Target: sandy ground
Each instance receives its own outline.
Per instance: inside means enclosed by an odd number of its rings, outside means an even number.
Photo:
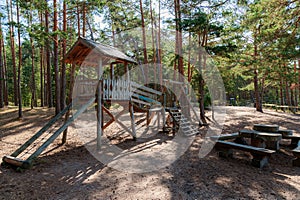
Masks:
[[[144,173],[136,173],[122,172],[103,164],[96,159],[87,151],[73,126],[69,130],[67,144],[59,146],[61,140],[57,139],[37,160],[31,169],[19,172],[7,167],[0,167],[0,199],[296,199],[300,199],[300,167],[293,167],[291,163],[294,158],[288,146],[282,145],[280,151],[273,155],[268,166],[262,169],[255,168],[250,165],[250,155],[246,152],[235,152],[234,159],[227,159],[219,158],[213,149],[205,158],[199,158],[198,154],[206,131],[196,137],[185,153],[170,165],[156,171]],[[10,108],[0,112],[0,157],[10,154],[45,124],[53,115],[53,110],[45,109],[24,110],[24,120],[17,120],[17,110]],[[282,128],[294,130],[294,134],[300,134],[300,115],[276,112],[266,109],[264,113],[257,113],[253,108],[239,107],[227,107],[227,113],[222,133],[232,133],[244,128],[250,128],[254,123],[277,124]],[[105,132],[111,136],[118,139],[113,142],[122,141],[120,146],[124,149],[144,144],[142,140],[135,142],[130,140],[128,134],[113,136],[121,128],[113,125]],[[161,143],[169,143],[172,139],[172,134],[164,133],[159,133],[154,140],[163,138],[163,142],[156,142],[146,150],[154,148],[165,148]],[[282,141],[284,145],[290,141]],[[150,137],[147,142],[151,141]]]

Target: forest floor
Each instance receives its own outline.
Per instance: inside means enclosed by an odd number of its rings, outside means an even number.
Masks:
[[[185,153],[172,164],[157,171],[142,173],[136,173],[122,172],[103,164],[93,157],[86,149],[81,140],[77,136],[75,127],[71,126],[69,130],[68,140],[65,145],[60,145],[59,138],[39,157],[31,169],[19,172],[7,167],[0,167],[0,199],[138,199],[274,199],[300,199],[300,167],[292,167],[293,156],[290,149],[285,145],[289,141],[283,141],[280,151],[272,155],[268,166],[261,169],[251,166],[250,154],[246,152],[235,152],[234,158],[230,159],[219,158],[213,149],[205,158],[198,158],[199,150],[204,138],[203,134],[197,135]],[[24,116],[23,120],[18,120],[16,107],[0,111],[0,157],[11,154],[15,150],[38,130],[53,116],[54,110],[43,108],[29,109],[24,111]],[[278,124],[281,128],[292,129],[296,135],[300,133],[300,115],[266,110],[262,113],[256,112],[254,108],[242,107],[226,107],[227,113],[222,133],[232,133],[245,128],[251,128],[255,123]],[[113,126],[106,130],[112,133],[118,131]],[[126,148],[126,140],[121,147]],[[132,142],[128,141],[128,146],[132,146]]]

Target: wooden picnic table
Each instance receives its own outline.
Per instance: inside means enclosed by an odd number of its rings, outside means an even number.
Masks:
[[[261,132],[253,130],[248,130],[244,129],[239,131],[239,136],[241,137],[250,138],[251,140],[251,146],[252,146],[271,149],[275,150],[279,150],[279,143],[282,138],[282,134],[277,133]]]

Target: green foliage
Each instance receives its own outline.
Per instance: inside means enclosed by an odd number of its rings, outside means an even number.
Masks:
[[[171,35],[168,31],[175,29],[175,22],[179,20],[184,36],[191,35],[192,41],[190,45],[185,39],[184,53],[186,54],[194,47],[205,46],[206,51],[212,56],[222,75],[228,97],[234,98],[239,97],[240,102],[245,98],[251,98],[254,91],[253,81],[254,71],[257,70],[259,82],[259,92],[274,101],[278,98],[276,92],[281,81],[286,82],[290,85],[298,81],[299,72],[294,72],[293,61],[300,58],[300,49],[299,1],[279,0],[238,0],[222,1],[212,0],[208,1],[186,0],[181,0],[181,19],[175,19],[173,15],[174,11],[174,1],[167,0],[160,2],[163,7],[163,12],[170,12],[161,22],[163,29],[164,35]],[[67,48],[68,50],[77,38],[78,15],[82,21],[83,2],[86,7],[86,33],[86,37],[109,44],[113,44],[113,38],[121,49],[133,55],[136,60],[143,61],[141,30],[128,32],[141,26],[141,15],[139,5],[139,0],[132,0],[128,1],[122,0],[109,1],[105,0],[88,1],[66,0],[67,5],[68,27],[66,32],[62,31],[62,16],[60,16],[60,28],[55,32],[51,31],[53,25],[52,18],[53,10],[51,1],[44,1],[33,0],[29,1],[20,1],[21,16],[21,23],[17,25],[14,11],[14,21],[8,23],[6,9],[1,8],[0,16],[2,21],[5,39],[5,49],[7,60],[7,77],[9,100],[12,101],[13,89],[13,75],[11,53],[9,47],[10,42],[8,37],[9,25],[13,25],[16,31],[19,27],[22,32],[22,89],[24,104],[29,106],[32,86],[31,79],[31,52],[30,37],[35,45],[35,76],[37,93],[40,89],[39,60],[40,62],[39,47],[49,47],[53,57],[53,36],[57,35],[60,41],[67,38]],[[170,72],[179,56],[174,54],[174,46],[167,44],[167,40],[175,40],[171,37],[163,39],[161,43],[164,48],[172,48],[163,52],[162,62],[165,68],[165,72]],[[149,1],[143,1],[145,24],[147,28],[151,27],[150,10]],[[45,17],[46,9],[49,14],[49,33],[46,32],[45,22],[40,23],[40,17]],[[192,84],[197,92],[199,86],[199,73],[195,72],[192,78]],[[155,55],[150,46],[152,41],[148,40],[148,60],[154,59]],[[210,102],[209,91],[205,87],[205,103]],[[158,11],[156,6],[153,11],[154,21],[158,19]],[[188,63],[185,59],[184,63],[185,74],[187,74]],[[203,36],[207,33],[207,43],[203,42]],[[67,84],[69,84],[69,70],[67,70]],[[62,14],[62,6],[59,6],[59,13]],[[115,73],[123,74],[122,70]],[[257,46],[257,52],[253,49]]]

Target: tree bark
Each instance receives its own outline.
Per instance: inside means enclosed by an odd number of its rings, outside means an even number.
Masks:
[[[43,62],[44,64],[44,51],[42,45],[40,48],[40,96],[41,102],[40,106],[43,107],[44,107],[44,75],[43,71],[44,67]]]
[[[17,78],[16,61],[15,48],[14,31],[13,19],[12,8],[13,10],[12,4],[12,0],[10,0],[10,4],[9,5],[8,0],[6,1],[7,5],[8,22],[10,25],[10,29],[9,33],[10,37],[10,43],[12,59],[13,76],[14,92],[14,96],[13,101],[14,99],[14,105],[17,106],[18,104],[18,89]]]
[[[283,106],[284,105],[283,90],[283,77],[280,77],[280,105]]]
[[[23,117],[22,106],[22,100],[21,83],[21,75],[22,57],[22,53],[21,40],[20,27],[20,23],[19,16],[20,18],[19,7],[19,2],[17,2],[17,16],[18,34],[18,44],[19,48],[18,57],[19,61],[18,66],[18,102],[19,106],[18,113],[18,117],[21,119]]]
[[[77,22],[78,36],[79,38],[81,36],[80,29],[80,13],[79,4],[77,4]]]
[[[199,71],[199,92],[198,90],[199,96],[199,101],[200,117],[201,121],[205,124],[207,123],[205,115],[204,99],[205,95],[204,88],[205,84],[204,80],[202,76],[203,70],[203,60],[202,55],[203,57],[202,47],[203,43],[201,41],[201,33],[199,33],[198,36],[199,53],[198,57]]]
[[[2,36],[3,38],[2,31],[2,27],[1,16],[0,18],[0,108],[3,108],[4,106],[4,94],[3,96],[4,90],[4,68],[2,51],[3,46],[2,43]]]
[[[8,106],[8,95],[7,78],[7,68],[6,51],[4,45],[4,40],[2,36],[0,39],[0,42],[2,46],[3,63],[3,95],[4,105],[7,106]]]
[[[32,70],[31,75],[31,97],[32,95],[31,102],[31,108],[36,107],[37,107],[36,90],[35,73],[35,49],[32,36],[31,38],[30,36],[31,52],[31,66]],[[29,26],[32,27],[32,8],[30,8],[30,13]]]
[[[47,103],[49,108],[53,107],[53,101],[52,86],[51,67],[50,52],[50,48],[49,34],[49,21],[48,16],[49,18],[48,5],[45,11],[45,30],[47,35],[46,44],[46,56],[47,80]],[[47,0],[46,3],[47,5]]]
[[[57,1],[55,0],[53,2],[53,7],[54,11],[53,14],[54,16],[53,21],[54,43],[53,62],[54,66],[55,78],[55,101],[55,113],[57,114],[61,111],[60,86],[59,70],[58,55],[58,34],[56,33],[57,31]]]
[[[62,111],[65,107],[66,101],[66,66],[65,62],[66,48],[66,37],[63,37],[62,50],[62,56],[63,58],[61,64],[61,103],[61,109]],[[66,35],[67,33],[67,7],[66,0],[64,0],[63,5],[63,31]]]
[[[260,95],[259,90],[258,75],[257,64],[255,63],[254,69],[253,71],[254,75],[253,79],[254,85],[254,90],[255,96],[256,102],[255,100],[256,106],[256,111],[263,112],[262,107]],[[256,33],[255,31],[254,40],[254,58],[256,61],[258,54],[258,48],[256,42]]]
[[[142,28],[142,32],[143,48],[144,62],[142,63],[147,64],[148,62],[147,53],[146,34],[145,25],[144,14],[143,9],[142,0],[140,0],[140,6],[141,18]],[[148,67],[145,68],[145,72],[146,84],[148,81]]]
[[[82,19],[83,23],[82,21],[83,24],[82,27],[83,25],[82,30],[82,36],[85,37],[86,27],[86,4],[84,0],[83,2],[82,15]]]

